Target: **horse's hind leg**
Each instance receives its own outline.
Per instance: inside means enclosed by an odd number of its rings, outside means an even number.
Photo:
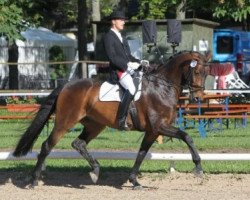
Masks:
[[[61,128],[57,129],[58,128],[54,127],[51,134],[50,135],[43,143],[41,149],[40,153],[39,153],[37,162],[34,170],[32,174],[32,186],[34,186],[38,185],[38,180],[41,174],[43,164],[47,156],[48,156],[52,149],[63,136],[66,132],[66,129]]]
[[[82,132],[72,143],[72,147],[77,151],[87,160],[91,167],[93,171],[91,173],[90,171],[90,176],[93,182],[96,183],[98,180],[99,176],[100,166],[97,160],[88,152],[87,148],[87,144],[101,132],[105,127],[106,126],[97,123],[88,121],[89,122],[84,123],[84,128]]]
[[[196,148],[195,147],[192,138],[185,132],[179,129],[172,126],[161,125],[159,131],[160,134],[166,136],[183,140],[188,146],[189,149],[192,156],[192,159],[195,165],[195,171],[194,169],[195,174],[199,175],[203,174],[203,172],[201,164],[201,159]]]

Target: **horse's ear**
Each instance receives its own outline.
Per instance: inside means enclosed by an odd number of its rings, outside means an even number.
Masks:
[[[212,57],[212,54],[210,50],[208,50],[205,54],[205,59],[207,63]]]

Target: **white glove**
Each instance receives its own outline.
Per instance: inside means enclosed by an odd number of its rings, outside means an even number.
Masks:
[[[149,65],[149,61],[147,60],[141,60],[140,62],[141,66],[146,67],[150,66]]]
[[[128,74],[133,75],[135,72],[132,68],[128,67],[126,71],[128,72],[126,73],[130,73]]]
[[[130,68],[134,70],[139,69],[137,68],[141,65],[139,63],[135,62],[128,62],[128,65],[127,63],[128,68]]]

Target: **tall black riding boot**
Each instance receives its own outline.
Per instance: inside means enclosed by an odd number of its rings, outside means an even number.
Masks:
[[[128,128],[126,121],[126,118],[128,111],[129,106],[131,102],[132,101],[134,96],[130,94],[131,93],[127,90],[126,90],[119,105],[118,112],[118,121],[119,129],[122,130],[129,130],[129,126]]]

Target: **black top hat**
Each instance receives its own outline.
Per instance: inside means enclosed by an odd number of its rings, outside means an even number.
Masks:
[[[115,11],[113,11],[109,17],[110,20],[117,19],[126,19],[125,14],[123,11],[117,10]]]

